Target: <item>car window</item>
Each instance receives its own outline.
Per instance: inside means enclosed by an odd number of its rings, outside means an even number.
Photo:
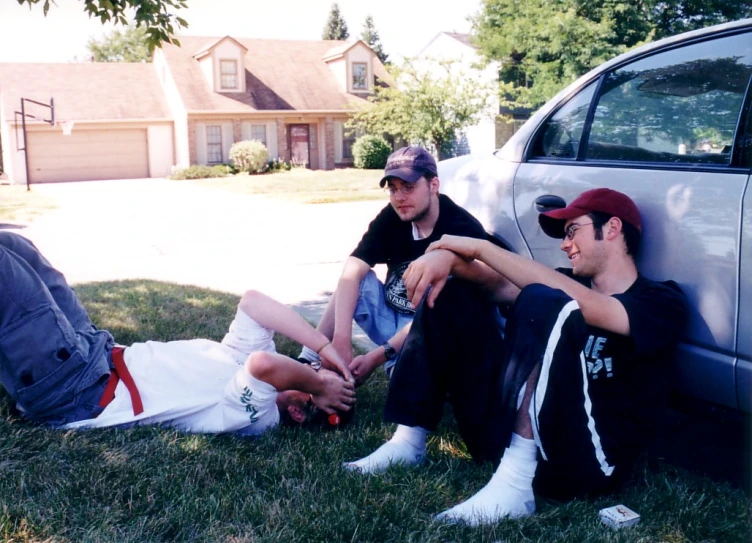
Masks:
[[[572,159],[576,158],[581,140],[586,117],[594,94],[596,83],[592,83],[564,104],[546,123],[533,148],[532,157],[543,157]]]
[[[602,85],[585,152],[585,160],[597,160],[729,165],[732,147],[746,88],[752,71],[752,36],[747,33],[684,46],[637,61],[607,74]]]

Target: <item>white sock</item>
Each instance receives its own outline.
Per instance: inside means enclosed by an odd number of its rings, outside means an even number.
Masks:
[[[533,479],[537,465],[537,448],[534,440],[521,437],[517,434],[513,434],[510,445],[505,451],[498,468],[487,485],[472,497],[452,508],[436,516],[434,520],[458,523],[464,523],[472,526],[494,523],[505,517],[516,518],[527,516],[535,512],[535,502],[532,486]]]
[[[429,432],[421,427],[412,427],[399,425],[393,437],[370,455],[354,462],[348,462],[343,465],[346,469],[367,474],[383,473],[391,464],[418,465],[424,460],[426,452],[426,439]]]
[[[300,353],[299,358],[303,358],[310,362],[320,361],[320,357],[315,351],[304,345]]]

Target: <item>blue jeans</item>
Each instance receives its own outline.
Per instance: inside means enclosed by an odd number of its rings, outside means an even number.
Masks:
[[[354,315],[354,320],[375,344],[381,345],[397,333],[402,328],[413,320],[414,314],[406,314],[398,312],[385,304],[384,297],[384,286],[372,269],[361,282],[358,299]],[[397,359],[386,361],[385,369],[389,375]]]
[[[31,421],[55,425],[97,416],[102,409],[98,407],[109,373],[111,352],[114,342],[109,332],[97,330],[83,307],[61,273],[54,269],[29,240],[13,233],[0,231],[0,382],[16,402],[19,410]]]

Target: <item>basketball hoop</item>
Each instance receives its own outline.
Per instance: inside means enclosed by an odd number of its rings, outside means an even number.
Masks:
[[[62,128],[63,136],[67,136],[71,135],[73,128],[75,124],[75,121],[58,121],[57,124]]]

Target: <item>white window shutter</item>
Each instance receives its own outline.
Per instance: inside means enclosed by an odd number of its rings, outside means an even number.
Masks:
[[[232,123],[223,123],[222,126],[222,134],[223,156],[223,162],[228,163],[230,162],[229,157],[229,152],[234,142],[233,127]]]
[[[334,159],[335,163],[342,163],[343,145],[343,124],[340,122],[333,122],[334,154]]]
[[[271,122],[266,124],[267,145],[267,149],[269,153],[269,159],[278,159],[279,157],[277,137],[277,126],[276,122]]]
[[[196,163],[200,165],[207,165],[207,153],[206,130],[206,125],[202,124],[196,124],[195,127]]]
[[[247,122],[243,122],[242,124],[241,122],[241,135],[242,141],[247,141],[251,139],[251,123]]]

